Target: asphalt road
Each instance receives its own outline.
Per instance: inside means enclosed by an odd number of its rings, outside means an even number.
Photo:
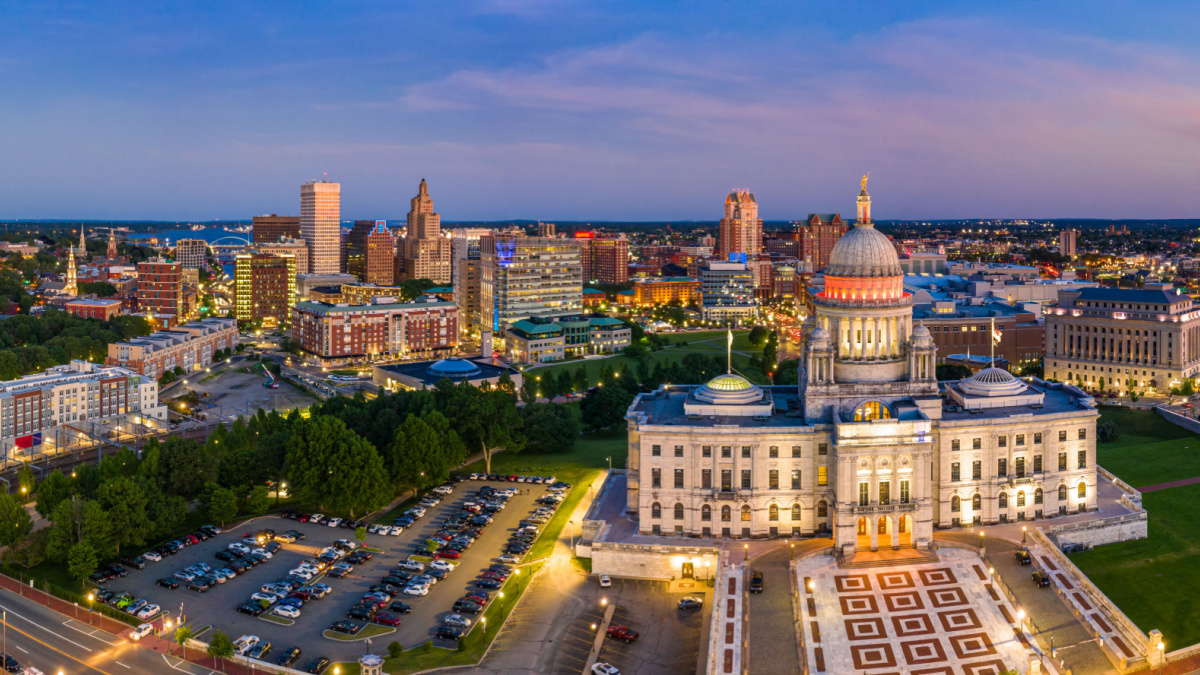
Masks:
[[[789,550],[785,545],[754,558],[751,565],[752,571],[762,571],[764,578],[763,593],[750,595],[748,610],[749,628],[748,670],[752,673],[766,675],[800,673],[795,630],[795,618],[792,605],[793,589],[790,569]]]

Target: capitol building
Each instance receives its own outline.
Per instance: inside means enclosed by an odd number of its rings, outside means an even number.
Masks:
[[[935,529],[1042,519],[1096,508],[1095,428],[1098,415],[1092,398],[1073,386],[1019,378],[993,367],[960,381],[939,383],[935,378],[936,348],[928,328],[913,323],[912,303],[894,245],[874,227],[865,179],[857,200],[857,222],[832,249],[823,291],[814,296],[815,314],[809,317],[799,386],[757,386],[732,371],[701,385],[668,385],[637,397],[627,413],[629,431],[628,514],[637,520],[639,534],[723,538],[832,535],[837,551],[849,556],[860,550],[924,548]]]

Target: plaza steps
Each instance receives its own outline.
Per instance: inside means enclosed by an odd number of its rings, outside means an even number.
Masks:
[[[846,558],[840,554],[837,557],[838,568],[843,569],[856,569],[894,567],[918,564],[935,563],[939,560],[935,553],[908,548],[895,551],[889,550],[883,550],[876,552],[865,551]]]

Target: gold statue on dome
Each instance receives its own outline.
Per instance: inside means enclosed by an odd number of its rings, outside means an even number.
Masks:
[[[869,172],[863,176],[861,180],[862,191],[866,191],[866,186],[869,178]]]

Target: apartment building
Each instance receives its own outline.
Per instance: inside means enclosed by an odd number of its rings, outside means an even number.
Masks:
[[[138,278],[138,307],[141,312],[183,317],[183,265],[178,262],[168,262],[160,258],[154,260],[141,262],[137,264]]]
[[[147,336],[128,341],[109,344],[106,365],[120,366],[153,379],[159,378],[164,372],[180,367],[186,372],[202,369],[212,363],[212,355],[214,351],[231,349],[237,344],[238,332],[236,318],[209,318],[153,333]]]
[[[291,335],[311,357],[310,361],[324,365],[365,362],[382,359],[428,357],[451,353],[457,348],[459,335],[458,308],[454,303],[424,297],[416,301],[400,303],[387,296],[373,298],[367,305],[329,304],[309,301],[298,303],[292,311]]]

